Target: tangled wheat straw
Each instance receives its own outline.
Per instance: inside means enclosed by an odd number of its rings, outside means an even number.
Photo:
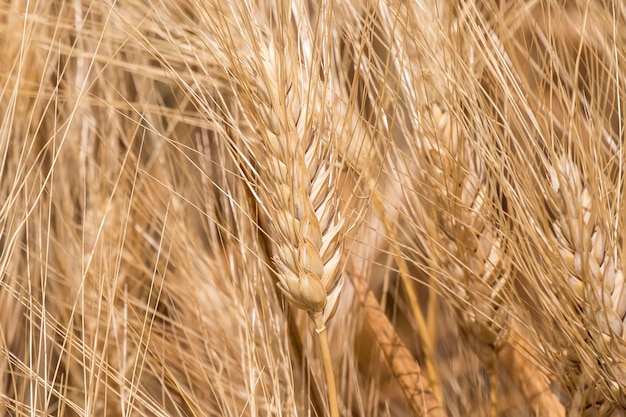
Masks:
[[[623,156],[626,49],[626,8],[621,1],[402,1],[307,0],[271,1],[129,0],[122,2],[4,0],[0,10],[0,415],[73,415],[243,416],[328,415],[363,416],[616,416],[624,413]]]

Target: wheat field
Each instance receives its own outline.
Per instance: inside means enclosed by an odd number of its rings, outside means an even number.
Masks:
[[[626,3],[622,0],[265,0],[0,0],[0,416],[234,416],[615,417],[626,415],[626,195],[626,86]]]

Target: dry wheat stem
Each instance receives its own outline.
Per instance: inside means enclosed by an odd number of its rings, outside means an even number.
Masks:
[[[317,313],[313,315],[313,320],[315,324],[320,344],[320,349],[326,380],[329,403],[330,417],[339,416],[336,385],[329,346],[328,334],[322,313]]]

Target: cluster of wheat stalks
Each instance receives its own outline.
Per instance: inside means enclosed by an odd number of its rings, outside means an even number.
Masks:
[[[620,0],[471,0],[467,1],[329,0],[1,0],[0,5],[0,416],[288,416],[622,416],[626,409],[625,166],[626,4]]]

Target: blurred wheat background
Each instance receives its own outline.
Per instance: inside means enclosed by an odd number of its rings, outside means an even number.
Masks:
[[[0,416],[550,416],[623,416],[626,410],[625,157],[626,3],[622,0],[366,0],[1,0],[0,9]]]

